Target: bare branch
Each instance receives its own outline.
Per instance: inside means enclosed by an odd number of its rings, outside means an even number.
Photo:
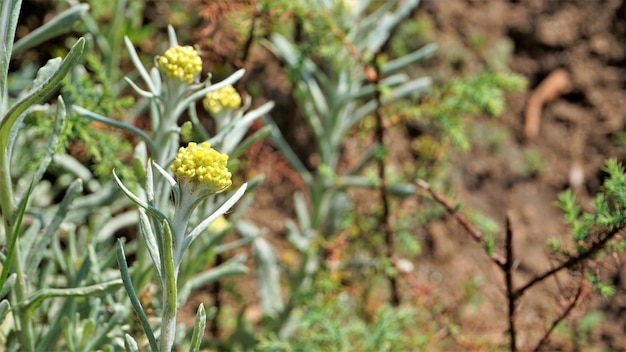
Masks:
[[[452,202],[432,189],[429,183],[421,179],[416,182],[418,186],[428,191],[435,201],[436,201],[445,207],[449,214],[453,216],[462,227],[471,235],[474,240],[482,245],[486,244],[483,234],[478,230],[472,226],[465,216],[459,213],[454,206]],[[501,269],[505,269],[506,261],[499,253],[494,253],[489,256]]]
[[[563,321],[580,302],[583,297],[583,288],[585,284],[585,279],[583,274],[575,296],[573,300],[572,300],[558,318],[553,321],[549,329],[548,329],[532,351],[539,351],[548,340],[553,331],[559,323]]]

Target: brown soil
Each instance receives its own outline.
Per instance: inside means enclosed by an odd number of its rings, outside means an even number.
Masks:
[[[624,161],[625,152],[618,139],[624,128],[626,93],[625,53],[626,43],[626,0],[539,1],[533,0],[495,0],[487,1],[424,1],[421,10],[434,18],[438,32],[433,38],[444,38],[441,52],[468,49],[473,36],[485,36],[489,45],[481,50],[487,59],[498,42],[510,41],[514,48],[509,66],[512,71],[523,75],[529,80],[529,93],[509,96],[509,107],[503,117],[497,120],[478,119],[469,123],[477,141],[493,138],[490,134],[505,133],[510,136],[496,152],[476,142],[470,152],[457,157],[455,168],[459,181],[457,194],[452,196],[500,223],[503,232],[507,213],[511,218],[518,269],[515,273],[518,285],[555,264],[547,252],[546,241],[553,236],[567,242],[569,234],[561,213],[554,204],[558,193],[571,186],[589,210],[589,200],[599,189],[603,175],[601,169],[605,160],[612,157]],[[423,280],[429,280],[435,272],[439,281],[437,295],[458,307],[464,306],[463,285],[473,278],[481,278],[484,301],[474,309],[461,313],[462,335],[492,337],[494,341],[506,341],[506,308],[503,278],[482,252],[453,221],[429,225],[427,231],[434,244],[433,250],[416,262]],[[569,339],[556,332],[548,350],[583,350],[607,348],[614,351],[624,351],[626,325],[619,316],[626,303],[626,283],[621,279],[626,271],[619,258],[615,258],[612,277],[618,293],[612,298],[587,300],[572,315],[571,323],[575,325],[586,311],[601,310],[605,320],[588,335]],[[526,293],[518,307],[517,319],[521,349],[527,349],[535,345],[547,326],[562,310],[565,297],[572,296],[566,274],[559,282],[552,280]],[[530,111],[534,89],[545,96],[538,110],[540,117],[536,137],[528,133],[524,117]],[[528,171],[529,155],[543,159],[542,167],[536,172]],[[549,83],[546,78],[555,71],[562,73],[569,84]],[[548,86],[538,88],[545,78]]]

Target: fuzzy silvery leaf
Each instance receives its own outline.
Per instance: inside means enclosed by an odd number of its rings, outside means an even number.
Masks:
[[[11,107],[0,123],[0,150],[5,150],[7,146],[10,131],[14,124],[26,109],[43,100],[56,89],[57,89],[61,81],[69,71],[81,59],[85,44],[85,38],[80,38],[71,49],[65,58],[61,61],[59,65],[52,68],[50,67],[38,75],[38,81],[33,89],[29,92],[28,96],[24,97]]]
[[[297,66],[301,58],[300,54],[295,48],[286,38],[279,34],[273,33],[271,39],[271,44],[273,45],[274,51],[282,57],[290,66]]]
[[[137,343],[134,339],[133,337],[128,334],[125,334],[124,344],[125,350],[125,351],[130,352],[139,352],[139,349]]]
[[[303,234],[294,222],[290,220],[285,221],[286,234],[286,238],[298,251],[303,252],[307,251],[308,247],[311,242],[309,238],[305,237]]]
[[[4,320],[10,310],[10,304],[8,300],[6,299],[2,299],[4,300],[0,301],[0,325],[3,325]]]
[[[154,216],[161,220],[166,222],[169,224],[170,220],[159,210],[145,201],[141,199],[126,187],[119,178],[114,169],[113,172],[114,179],[117,184],[125,195],[134,203],[140,207],[146,210],[149,214]]]
[[[437,49],[437,45],[433,43],[426,45],[419,49],[413,52],[393,60],[387,62],[383,65],[381,69],[381,73],[385,75],[398,70],[403,69],[411,65],[430,57],[435,53]]]
[[[170,47],[174,47],[178,45],[178,43],[176,33],[173,27],[174,26],[168,25],[167,30]]]
[[[173,189],[175,193],[175,195],[179,195],[180,191],[180,187],[174,178],[164,169],[159,165],[156,162],[152,161],[152,164],[167,181]]]
[[[231,155],[238,146],[242,139],[248,131],[252,123],[257,119],[268,113],[274,106],[274,102],[268,102],[263,105],[247,113],[239,119],[235,119],[222,131],[208,141],[211,145],[215,144],[217,149],[219,149],[221,153]]]
[[[158,240],[148,217],[144,211],[140,209],[139,214],[139,229],[145,240],[148,251],[155,266],[158,276],[162,278],[161,263]]]
[[[415,79],[405,83],[402,85],[391,90],[390,94],[383,99],[385,103],[411,95],[416,96],[424,92],[429,89],[432,83],[432,79],[428,77],[423,77],[421,78]]]
[[[132,305],[137,315],[149,341],[151,349],[155,352],[159,350],[154,334],[144,310],[132,284],[132,280],[130,276],[122,243],[119,239],[116,245],[117,260],[120,270],[123,283]]]
[[[16,29],[21,7],[21,0],[4,0],[0,2],[0,119],[7,106],[7,100],[8,96],[7,91],[7,79],[12,52]]]
[[[149,91],[156,95],[160,94],[159,93],[151,78],[140,59],[132,43],[128,37],[124,37],[124,41],[132,61],[140,75],[148,87]]]
[[[264,314],[271,317],[275,317],[283,310],[284,306],[281,294],[280,285],[280,274],[277,260],[273,250],[267,241],[262,238],[258,238],[251,244],[256,266],[257,282],[259,286],[258,294],[261,302],[261,306]]]
[[[281,133],[279,128],[277,124],[269,117],[264,118],[265,123],[273,127],[270,134],[274,142],[277,146],[283,153],[290,163],[302,178],[306,185],[310,185],[313,181],[313,177],[293,150],[285,140]]]
[[[171,115],[173,117],[177,117],[181,115],[183,111],[187,109],[189,105],[202,98],[209,92],[216,91],[227,86],[235,84],[239,80],[243,77],[245,71],[244,69],[240,69],[229,76],[223,80],[217,83],[208,85],[207,87],[203,88],[192,93],[180,100],[174,109]],[[209,84],[208,80],[205,84]]]
[[[89,10],[89,4],[77,4],[64,11],[45,24],[32,31],[14,44],[12,52],[12,56],[14,56],[25,50],[32,48],[50,39],[66,33],[72,30],[73,25]]]
[[[141,96],[147,98],[151,98],[155,97],[155,93],[141,89],[139,86],[127,77],[124,77],[125,81],[131,86],[131,88]]]
[[[151,138],[142,130],[136,127],[126,123],[108,118],[95,113],[79,106],[73,105],[72,109],[82,116],[91,120],[103,123],[110,126],[122,129],[135,135],[141,139],[149,148],[152,152],[156,148]]]
[[[204,304],[201,303],[198,308],[195,320],[189,352],[195,352],[199,351],[200,346],[206,325],[207,315],[206,317],[206,312],[204,308]]]
[[[57,100],[57,105],[54,124],[45,152],[44,157],[39,162],[38,168],[33,176],[33,183],[38,184],[51,162],[59,141],[59,137],[66,120],[66,107],[63,99],[60,95]]]
[[[0,290],[0,297],[3,297],[7,295],[12,289],[17,277],[17,273],[13,273],[9,275],[8,275],[7,279],[4,284]]]
[[[254,223],[247,221],[243,220],[239,220],[235,225],[238,235],[244,238],[256,239],[258,237],[263,233]]]
[[[178,291],[178,302],[185,302],[193,291],[224,278],[247,274],[249,270],[245,264],[247,257],[243,254],[239,254],[218,266],[202,272],[195,275],[187,281],[183,287]]]
[[[81,179],[76,179],[69,186],[52,219],[46,226],[44,233],[37,240],[33,245],[31,242],[32,251],[25,252],[29,255],[29,259],[26,263],[27,276],[31,277],[35,277],[37,269],[46,252],[46,249],[54,237],[58,232],[61,225],[66,216],[71,209],[74,201],[83,191],[83,184]]]
[[[109,292],[113,292],[120,288],[123,284],[122,279],[116,279],[88,286],[69,288],[45,288],[35,292],[18,305],[31,311],[41,304],[44,299],[55,297],[82,297]]]
[[[387,13],[380,18],[377,22],[377,26],[370,32],[367,41],[367,52],[371,54],[378,52],[382,46],[386,43],[392,30],[400,23],[400,21],[407,17],[414,8],[419,4],[419,0],[408,0],[400,2],[400,3],[396,11],[392,13]]]
[[[306,200],[301,192],[296,192],[294,195],[294,206],[297,217],[301,228],[307,229],[311,227],[311,221],[310,223],[311,216],[307,207]]]
[[[416,189],[415,185],[411,184],[394,184],[389,187],[389,193],[395,196],[402,197],[402,198],[411,196],[415,194],[416,193]]]
[[[184,240],[182,247],[179,252],[183,253],[186,249],[200,234],[206,230],[211,223],[231,209],[238,200],[243,196],[245,192],[247,187],[247,183],[244,183],[229,199],[212,214],[195,227]]]

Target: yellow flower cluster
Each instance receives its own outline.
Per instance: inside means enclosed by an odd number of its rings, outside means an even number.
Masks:
[[[211,148],[211,144],[204,142],[198,146],[195,142],[190,142],[187,147],[181,147],[178,152],[171,168],[175,175],[179,177],[208,187],[210,191],[215,193],[224,190],[232,184],[231,175],[226,166],[228,159],[227,154],[222,154]]]
[[[242,104],[242,100],[239,94],[232,85],[230,85],[215,91],[208,92],[203,100],[203,104],[206,110],[213,114],[217,114],[224,109],[236,109]]]
[[[196,49],[191,46],[177,46],[169,48],[162,56],[157,56],[157,65],[168,77],[182,80],[187,83],[191,83],[194,79],[202,70],[202,61]]]

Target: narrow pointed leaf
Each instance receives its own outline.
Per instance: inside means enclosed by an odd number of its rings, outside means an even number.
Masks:
[[[283,310],[284,306],[281,295],[280,282],[280,273],[277,260],[273,250],[267,241],[262,238],[257,238],[252,245],[252,251],[255,259],[257,279],[259,284],[258,296],[259,296],[263,313],[268,316],[275,317]]]
[[[191,341],[191,345],[189,351],[192,352],[198,352],[201,344],[204,333],[204,330],[206,326],[206,312],[202,303],[201,303],[198,308],[195,320]]]
[[[157,271],[158,277],[162,277],[161,265],[161,261],[160,257],[159,248],[155,234],[148,217],[144,211],[140,211],[139,214],[140,220],[139,224],[139,228],[146,242],[147,247],[150,255]]]
[[[103,123],[110,126],[122,129],[135,135],[138,137],[149,147],[150,151],[155,151],[155,146],[151,139],[145,132],[138,128],[123,122],[114,120],[108,118],[95,113],[79,106],[72,106],[72,109],[82,116],[91,120]]]
[[[0,3],[0,114],[2,114],[7,106],[7,100],[8,96],[7,89],[7,79],[13,46],[15,38],[15,33],[20,12],[22,0],[2,0]]]
[[[0,291],[0,297],[4,297],[9,294],[9,293],[13,287],[17,278],[17,274],[15,273],[11,273],[6,280],[4,284],[4,285]]]
[[[129,272],[122,243],[119,239],[116,246],[118,264],[120,268],[121,275],[124,286],[134,309],[147,336],[151,348],[153,352],[159,351],[158,345],[155,337],[144,310],[134,289]]]
[[[188,106],[197,100],[202,98],[209,92],[216,91],[229,85],[232,85],[244,76],[245,71],[244,69],[240,69],[223,80],[219,82],[197,91],[193,93],[181,100],[174,110],[171,116],[179,116],[182,112],[188,108]]]
[[[151,79],[151,78],[140,59],[132,43],[129,38],[125,36],[124,41],[132,61],[135,67],[145,82],[149,89],[149,91],[158,96],[159,92],[155,87]]]
[[[36,272],[49,244],[58,232],[61,224],[72,207],[74,201],[82,192],[83,188],[82,179],[76,179],[70,184],[51,221],[47,225],[43,234],[34,244],[31,251],[29,251],[29,259],[26,266],[27,274],[30,277],[35,277]]]
[[[233,207],[236,202],[243,196],[247,187],[247,183],[244,183],[228,200],[211,215],[194,228],[190,233],[185,239],[181,248],[180,253],[183,253],[190,244],[192,242],[214,221],[218,218],[224,214]]]
[[[8,300],[6,299],[2,299],[4,300],[0,301],[0,326],[3,323],[5,318],[10,310],[10,304]]]
[[[23,51],[34,47],[48,40],[63,34],[67,33],[72,30],[73,26],[89,9],[89,4],[77,4],[64,11],[49,21],[31,32],[15,43],[11,55],[15,56]]]
[[[19,306],[32,312],[41,304],[44,299],[55,297],[83,297],[91,295],[113,292],[122,287],[123,283],[122,279],[117,279],[93,285],[71,288],[45,288],[34,293],[23,301],[19,303]]]
[[[8,274],[12,266],[12,262],[15,251],[15,248],[17,244],[17,239],[19,236],[24,215],[26,211],[26,207],[31,193],[33,188],[33,184],[31,183],[24,197],[20,203],[18,207],[17,212],[13,215],[17,216],[13,233],[11,234],[9,246],[7,250],[7,256],[0,275],[0,291],[3,291],[4,286],[7,280]]]
[[[114,179],[124,194],[133,202],[137,205],[149,212],[150,214],[155,216],[160,219],[169,223],[169,219],[160,211],[151,205],[142,200],[129,190],[121,181],[115,172],[115,170],[113,170]]]
[[[125,351],[130,352],[139,352],[139,349],[137,343],[134,339],[134,338],[129,335],[130,334],[125,334],[125,338],[124,343]]]
[[[32,182],[36,185],[39,183],[51,162],[59,141],[59,137],[66,120],[66,106],[61,96],[59,96],[57,102],[57,106],[55,119],[53,127],[47,146],[44,156],[39,162],[38,167],[33,176]]]
[[[61,80],[65,77],[69,70],[75,66],[81,58],[84,50],[85,42],[85,38],[80,38],[71,49],[65,58],[60,64],[57,70],[48,77],[39,85],[33,88],[29,95],[23,98],[11,107],[0,123],[0,149],[4,150],[6,148],[11,128],[21,115],[28,108],[35,104],[40,102],[59,87]]]

